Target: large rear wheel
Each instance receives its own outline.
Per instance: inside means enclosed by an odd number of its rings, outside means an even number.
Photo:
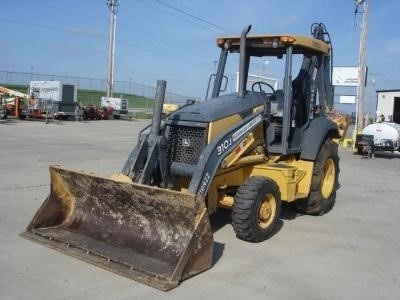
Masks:
[[[296,202],[296,207],[299,212],[314,215],[322,215],[330,210],[334,205],[336,196],[336,192],[338,188],[339,163],[338,150],[338,145],[331,140],[327,139],[321,147],[314,165],[309,197],[305,199],[302,199]]]
[[[264,177],[258,176],[250,177],[237,191],[232,211],[232,224],[237,237],[244,240],[252,242],[260,242],[270,237],[274,232],[275,227],[279,218],[281,207],[281,198],[279,189],[276,183],[273,181]]]

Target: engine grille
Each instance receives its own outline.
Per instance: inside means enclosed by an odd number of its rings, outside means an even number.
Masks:
[[[177,125],[172,125],[174,126],[169,126],[168,141],[168,160],[171,162],[178,162],[190,164],[194,165],[197,164],[199,158],[206,144],[206,128],[200,127],[193,127]]]

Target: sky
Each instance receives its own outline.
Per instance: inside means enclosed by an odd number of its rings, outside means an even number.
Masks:
[[[254,0],[250,1],[228,0],[120,0],[117,16],[114,72],[116,81],[129,81],[154,86],[159,78],[167,81],[167,90],[174,93],[196,97],[203,97],[207,88],[208,77],[215,69],[215,62],[219,57],[219,50],[216,45],[217,36],[239,35],[245,26],[252,25],[252,34],[275,33],[288,33],[309,35],[311,23],[325,23],[333,43],[334,66],[357,66],[359,53],[361,14],[355,15],[355,0]],[[103,78],[107,77],[110,12],[104,0],[1,0],[0,21],[0,71],[30,72],[48,74]],[[369,70],[366,97],[366,107],[373,110],[377,90],[388,89],[400,89],[400,0],[367,0],[369,8],[368,19],[366,61]],[[276,76],[273,63],[259,67],[268,76]],[[343,93],[356,93],[352,89]]]

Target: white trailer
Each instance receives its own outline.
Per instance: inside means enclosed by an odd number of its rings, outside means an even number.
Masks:
[[[101,100],[101,106],[103,107],[112,108],[113,110],[113,116],[115,119],[119,119],[122,115],[127,115],[128,113],[128,100],[126,99],[120,98],[106,97],[102,97]]]
[[[59,81],[31,81],[29,89],[29,97],[30,95],[28,110],[37,110],[49,112],[62,118],[75,117],[75,109],[77,105],[77,87],[73,84],[66,84]]]
[[[63,102],[68,103],[77,102],[77,90],[75,85],[71,84],[65,84],[60,81],[31,81],[29,89],[29,96],[39,99],[44,99],[53,101],[58,102]]]

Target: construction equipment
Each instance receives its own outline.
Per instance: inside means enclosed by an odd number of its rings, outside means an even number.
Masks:
[[[46,124],[51,120],[59,119],[59,102],[54,101],[50,99],[37,98],[33,95],[28,98],[27,112],[26,119],[40,119],[44,120]]]
[[[333,89],[331,83],[331,44],[324,24],[312,24],[312,37],[289,35],[262,35],[248,36],[251,26],[246,27],[240,36],[218,38],[217,44],[221,52],[210,100],[182,106],[161,121],[166,82],[158,81],[152,123],[140,132],[138,144],[134,147],[121,172],[110,179],[54,166],[50,167],[51,181],[50,194],[29,225],[23,236],[94,264],[163,290],[174,288],[184,279],[208,269],[212,265],[213,237],[208,216],[221,208],[232,209],[232,224],[238,238],[252,242],[262,242],[275,232],[281,209],[281,201],[293,203],[299,211],[317,216],[331,210],[335,200],[339,173],[338,140],[340,136],[338,126],[324,115],[325,107],[333,105]],[[276,90],[267,83],[258,81],[247,89],[247,76],[250,63],[256,57],[277,58],[282,64],[284,72],[282,88]],[[228,54],[239,56],[239,72],[238,93],[220,95]],[[312,114],[315,105],[322,107],[318,116]],[[297,66],[294,59],[302,60]]]
[[[116,119],[120,119],[122,115],[123,116],[127,116],[129,111],[128,110],[128,99],[124,99],[122,94],[120,98],[106,97],[101,97],[101,107],[103,107],[107,109],[111,109],[111,112],[115,120]]]
[[[28,99],[28,95],[5,87],[0,86],[0,96],[1,98],[0,103],[0,107],[2,107],[5,117],[11,116],[22,119],[26,118],[27,112],[26,100]]]
[[[82,106],[82,118],[85,120],[108,120],[113,113],[113,108],[111,107],[105,107],[103,106],[99,107],[96,105],[91,104],[93,105]]]

